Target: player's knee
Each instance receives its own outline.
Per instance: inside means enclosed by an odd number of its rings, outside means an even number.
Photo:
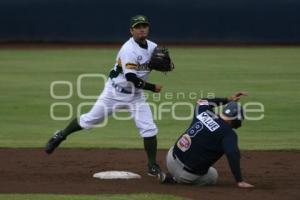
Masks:
[[[84,114],[80,116],[79,124],[82,128],[86,129],[90,129],[95,127],[95,126],[103,121],[103,118],[97,118],[91,117],[86,114]]]
[[[140,130],[140,135],[145,138],[146,137],[152,137],[156,135],[157,135],[158,130],[156,126],[153,126],[153,127],[145,129]]]
[[[208,181],[208,185],[215,185],[217,183],[218,177],[218,173],[216,169],[212,167],[210,167],[208,171],[208,175],[209,179]]]

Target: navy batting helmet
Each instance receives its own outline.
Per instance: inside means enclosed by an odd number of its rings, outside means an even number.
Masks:
[[[242,124],[243,119],[244,121],[244,114],[242,106],[238,103],[234,101],[231,101],[223,108],[222,115],[224,119],[229,120],[232,122],[232,127],[235,128],[239,128]]]

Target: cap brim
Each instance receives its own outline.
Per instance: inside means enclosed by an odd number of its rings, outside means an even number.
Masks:
[[[244,120],[242,116],[242,118],[235,117],[231,117],[227,116],[223,113],[221,111],[220,116],[222,119],[230,121],[237,120],[243,121]]]
[[[145,24],[149,26],[150,25],[149,22],[137,22],[131,25],[132,29],[133,28],[139,24]]]

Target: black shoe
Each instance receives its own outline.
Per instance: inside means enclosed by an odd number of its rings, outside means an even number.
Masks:
[[[157,176],[161,171],[161,170],[158,164],[154,163],[155,164],[148,164],[148,175],[151,176]]]
[[[167,174],[161,171],[157,176],[158,179],[161,184],[175,184],[177,183],[172,175],[168,173]]]
[[[56,148],[57,148],[62,141],[66,139],[66,138],[62,133],[61,131],[56,131],[58,132],[55,132],[54,136],[51,138],[50,139],[46,145],[45,150],[45,151],[47,154],[51,154],[55,149]]]

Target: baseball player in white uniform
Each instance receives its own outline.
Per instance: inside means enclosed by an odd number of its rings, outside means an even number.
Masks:
[[[138,15],[131,18],[131,24],[130,31],[132,36],[120,49],[116,58],[116,62],[114,67],[110,72],[108,81],[106,83],[103,91],[92,108],[88,113],[81,115],[79,119],[75,118],[65,129],[57,131],[51,139],[48,142],[45,149],[46,153],[51,154],[60,143],[67,138],[70,134],[83,129],[89,129],[100,123],[113,112],[117,110],[126,108],[130,111],[141,136],[144,141],[144,146],[148,159],[148,175],[155,176],[161,171],[159,166],[156,161],[157,143],[156,135],[159,130],[153,120],[152,113],[148,103],[145,100],[143,90],[149,90],[155,92],[161,92],[162,86],[146,82],[148,76],[151,70],[147,67],[153,51],[157,45],[153,42],[147,39],[149,31],[149,23],[147,17],[140,15]]]

